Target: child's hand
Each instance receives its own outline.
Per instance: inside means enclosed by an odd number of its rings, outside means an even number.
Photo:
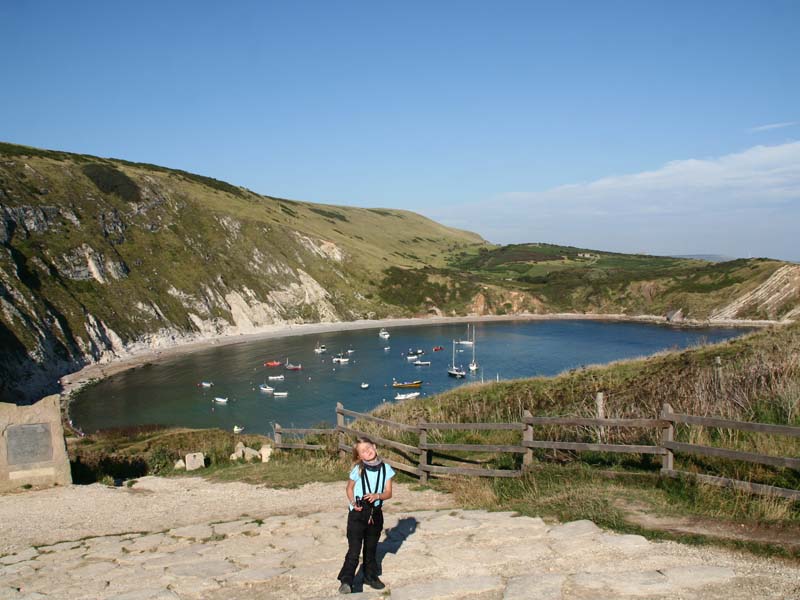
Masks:
[[[360,512],[363,510],[363,506],[358,506],[360,505],[353,504],[353,510],[359,512]]]
[[[379,499],[380,494],[378,493],[372,493],[367,495],[363,497],[371,503],[373,503]]]

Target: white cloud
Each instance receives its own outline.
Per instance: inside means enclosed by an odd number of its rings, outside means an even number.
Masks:
[[[784,122],[769,124],[764,125],[751,128],[747,130],[750,133],[754,133],[789,127],[800,124],[800,121],[791,121],[789,122]]]
[[[742,152],[715,158],[672,161],[653,171],[604,178],[588,183],[565,185],[539,192],[513,192],[500,195],[491,201],[429,215],[448,225],[476,230],[489,240],[504,243],[543,241],[601,249],[659,254],[715,253],[736,256],[758,255],[800,261],[800,141],[776,146],[757,146]]]

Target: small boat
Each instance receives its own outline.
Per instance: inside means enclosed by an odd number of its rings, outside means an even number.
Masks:
[[[433,349],[434,352],[439,352],[444,350],[444,347],[442,346],[437,346],[433,347]]]
[[[392,348],[390,346],[386,346],[385,348],[384,346],[384,351],[388,351]]]
[[[281,392],[275,391],[273,394],[274,397],[286,397],[288,396],[288,392]]]
[[[302,365],[300,364],[295,365],[289,362],[288,356],[284,365],[285,369],[288,370],[296,371],[298,370],[302,370]]]
[[[282,381],[286,378],[285,377],[284,375],[277,375],[273,376],[268,376],[268,380],[273,381]]]
[[[326,352],[326,347],[323,343],[322,345],[318,343],[317,342],[317,346],[313,349],[316,354],[321,354]]]
[[[414,350],[409,348],[406,354],[407,357],[414,358],[425,354],[424,350],[420,349],[418,349]]]
[[[476,363],[475,350],[476,346],[474,338],[474,326],[473,329],[473,335],[472,356],[472,360],[468,367],[470,372],[474,373],[478,370],[479,366],[477,362]]]
[[[422,380],[418,380],[402,382],[398,382],[397,380],[393,380],[392,387],[395,388],[417,388],[422,386]]]
[[[237,434],[242,432],[244,429],[244,427],[242,426],[234,425],[233,428],[233,432]]]
[[[213,382],[203,381],[199,384],[200,387],[205,388],[209,388],[213,386],[214,385]]]
[[[378,334],[380,338],[384,339],[388,339],[390,338],[390,334],[389,333],[385,328],[381,328]]]
[[[420,396],[420,392],[413,392],[409,393],[397,393],[394,399],[397,400],[407,400],[416,398]]]
[[[274,388],[265,383],[260,385],[259,386],[259,390],[262,392],[266,393],[270,393],[274,391]]]
[[[452,364],[448,371],[448,375],[452,377],[459,378],[463,378],[466,376],[466,372],[460,367],[455,367],[455,346],[457,342],[454,339],[453,344],[453,355]]]
[[[369,384],[365,382],[362,382],[360,385],[361,389],[367,389],[369,388]]]
[[[412,364],[415,366],[429,366],[431,365],[431,361],[429,361],[415,360]]]
[[[347,354],[349,355],[354,353],[355,351],[355,350],[351,348],[347,350]]]
[[[221,397],[215,397],[214,400],[215,403],[222,404],[227,404],[228,400],[228,397],[223,398]]]
[[[340,353],[333,357],[332,362],[335,363],[341,364],[345,364],[349,363],[350,359],[350,358],[346,356],[345,357],[343,353]]]
[[[469,335],[470,327],[468,323],[467,328],[467,339],[463,340],[459,340],[457,343],[462,345],[471,346],[474,344],[474,326],[473,327],[473,337],[471,340],[470,337],[470,333]]]
[[[277,367],[283,365],[281,364],[284,364],[279,361],[271,360],[272,361],[268,361],[264,362],[264,366],[269,367]]]

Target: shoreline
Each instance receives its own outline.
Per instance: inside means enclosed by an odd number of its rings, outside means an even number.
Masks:
[[[73,395],[88,384],[143,365],[204,350],[213,347],[221,347],[267,339],[276,339],[331,332],[457,323],[519,321],[582,320],[647,323],[679,328],[718,327],[748,327],[761,328],[789,323],[783,321],[729,320],[700,321],[690,320],[669,323],[664,316],[645,315],[562,313],[541,314],[521,313],[523,314],[444,317],[422,317],[293,324],[284,324],[265,326],[255,333],[222,335],[186,342],[177,341],[174,345],[164,347],[131,350],[125,355],[116,357],[107,362],[98,362],[87,365],[78,371],[63,376],[59,379],[61,408],[68,425],[69,419],[69,406]]]

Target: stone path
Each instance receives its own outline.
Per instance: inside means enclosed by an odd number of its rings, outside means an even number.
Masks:
[[[540,519],[500,513],[446,509],[430,510],[415,508],[414,493],[430,504],[430,497],[403,487],[399,494],[411,508],[386,508],[386,528],[378,549],[386,590],[379,592],[368,589],[360,597],[411,599],[505,599],[584,600],[606,598],[693,598],[731,600],[750,598],[800,598],[800,565],[751,557],[711,548],[649,542],[642,537],[604,532],[587,520],[549,526]],[[166,530],[92,536],[48,545],[21,547],[0,557],[0,599],[38,598],[146,600],[187,598],[208,600],[337,597],[337,575],[346,549],[344,509],[307,513],[266,514],[220,521],[204,520]],[[315,484],[340,495],[342,484]]]

